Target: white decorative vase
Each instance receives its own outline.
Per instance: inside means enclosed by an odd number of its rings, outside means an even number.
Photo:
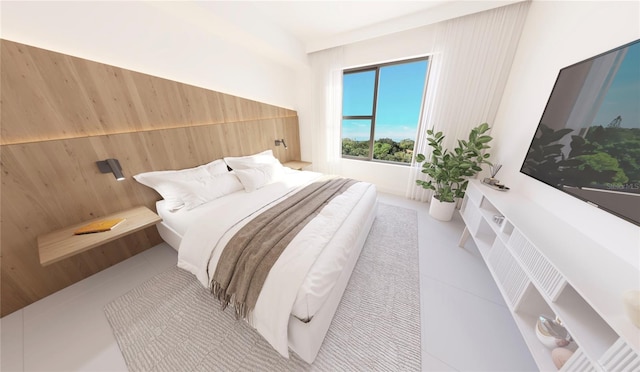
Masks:
[[[627,316],[636,327],[640,328],[640,291],[636,290],[631,290],[624,293],[623,298],[624,306]]]
[[[455,208],[455,202],[442,202],[435,198],[435,196],[432,196],[430,204],[429,213],[432,217],[438,220],[443,221],[449,221],[452,219]]]

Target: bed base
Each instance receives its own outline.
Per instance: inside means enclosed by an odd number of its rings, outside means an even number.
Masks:
[[[309,322],[305,323],[293,316],[290,315],[288,331],[289,346],[301,359],[310,364],[314,361],[319,351],[330,326],[361,252],[377,213],[377,197],[373,194],[376,199],[370,209],[365,210],[361,210],[364,222],[360,230],[354,243],[355,248],[348,259],[344,269],[337,281],[334,288],[326,301]],[[359,219],[350,217],[350,221],[355,221]]]
[[[181,235],[177,233],[174,229],[167,225],[163,222],[159,222],[161,223],[156,224],[157,229],[161,238],[177,251],[178,251],[180,243],[182,239]]]

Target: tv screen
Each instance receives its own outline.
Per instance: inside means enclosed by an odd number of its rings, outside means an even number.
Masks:
[[[625,45],[561,69],[558,76],[521,169],[523,173],[640,226],[640,39]]]

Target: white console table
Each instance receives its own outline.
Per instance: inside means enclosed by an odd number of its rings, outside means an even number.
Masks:
[[[469,237],[473,239],[499,288],[532,355],[541,371],[556,371],[550,352],[535,336],[535,325],[539,315],[559,317],[572,336],[578,348],[561,371],[640,371],[640,331],[626,316],[622,300],[624,291],[640,288],[640,272],[634,267],[586,237],[574,228],[535,203],[520,197],[513,191],[506,192],[495,190],[474,179],[469,184],[460,212],[466,225],[460,243],[461,247]],[[504,217],[500,222],[495,220],[494,215]]]

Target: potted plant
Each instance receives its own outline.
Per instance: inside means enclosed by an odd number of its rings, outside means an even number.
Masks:
[[[468,182],[468,178],[480,172],[482,163],[491,165],[488,159],[491,155],[482,153],[491,146],[487,144],[492,140],[491,136],[485,134],[490,128],[487,123],[483,123],[471,130],[467,140],[458,140],[457,146],[451,151],[443,149],[442,142],[445,137],[442,132],[435,133],[432,129],[428,130],[428,145],[433,148],[430,161],[425,161],[426,157],[422,154],[416,154],[416,162],[423,163],[421,172],[429,176],[427,180],[416,180],[417,185],[434,191],[430,206],[430,215],[437,219],[444,221],[451,220],[455,207],[455,200],[464,196]]]

